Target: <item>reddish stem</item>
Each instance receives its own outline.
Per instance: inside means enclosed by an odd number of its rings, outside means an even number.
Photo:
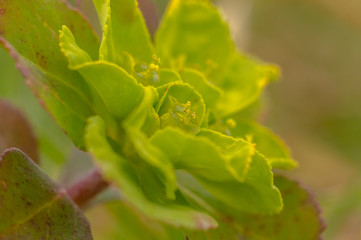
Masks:
[[[76,204],[80,207],[84,206],[86,203],[99,193],[105,189],[109,186],[109,182],[105,181],[100,171],[96,168],[84,177],[74,184],[67,189],[68,194]]]

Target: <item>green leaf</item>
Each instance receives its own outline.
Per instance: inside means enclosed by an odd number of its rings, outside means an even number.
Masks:
[[[274,134],[268,129],[254,122],[246,121],[237,121],[235,127],[230,129],[232,136],[247,139],[256,144],[256,148],[260,153],[264,154],[267,159],[271,163],[272,168],[276,168],[288,170],[297,167],[297,163],[291,158],[289,150],[283,141]]]
[[[37,142],[32,129],[27,120],[23,115],[23,114],[8,103],[0,100],[0,152],[2,152],[6,149],[11,147],[15,147],[20,148],[25,152],[37,163],[39,163],[39,156]]]
[[[149,218],[178,227],[183,227],[189,229],[200,229],[205,230],[216,227],[217,225],[216,221],[206,214],[199,212],[188,207],[181,206],[172,204],[168,205],[160,205],[150,201],[143,193],[137,182],[137,177],[134,172],[134,171],[124,158],[116,153],[114,151],[108,142],[106,136],[104,122],[98,117],[89,118],[89,124],[87,128],[87,134],[85,135],[88,151],[93,155],[103,172],[106,179],[113,181],[120,189],[129,203]]]
[[[63,96],[58,95],[61,90],[57,91],[46,91],[38,92],[38,96],[43,100],[45,104],[47,109],[52,115],[61,127],[70,138],[73,141],[74,145],[82,149],[84,149],[85,146],[83,141],[83,137],[86,124],[86,117],[92,114],[92,111],[89,109],[88,104],[84,105],[83,99],[79,98],[78,93],[71,91],[68,89],[64,89],[64,92],[69,94],[66,96],[70,100],[66,100]],[[30,75],[25,79],[38,79],[31,75]],[[70,102],[73,103],[73,107],[70,106]],[[50,77],[46,77],[46,79],[50,79]]]
[[[233,176],[236,179],[243,183],[249,170],[253,155],[255,154],[255,148],[252,143],[246,141],[242,139],[236,139],[214,131],[206,129],[202,129],[197,135],[197,136],[205,138],[209,140],[218,147],[219,152],[221,153],[224,158],[223,162],[226,162],[228,170]]]
[[[208,82],[206,78],[202,73],[192,69],[184,69],[184,70],[180,72],[183,82],[190,84],[197,91],[201,94],[207,107],[210,108],[214,107],[219,99],[222,93],[220,89]]]
[[[95,105],[98,112],[101,113],[104,108],[113,116],[118,119],[124,119],[142,100],[144,93],[144,88],[139,84],[121,68],[116,65],[106,62],[101,61],[97,62],[88,63],[81,65],[76,68],[87,81],[91,87],[93,97],[95,101]]]
[[[268,82],[276,78],[278,74],[278,69],[247,57],[238,54],[231,38],[228,26],[223,20],[217,9],[208,1],[186,0],[185,1],[173,0],[170,5],[156,36],[156,47],[158,55],[161,57],[166,66],[170,66],[177,69],[182,69],[185,67],[196,69],[206,74],[207,80],[223,91],[221,98],[217,106],[217,115],[221,116],[227,116],[240,110],[246,107],[252,103],[258,98],[264,87]]]
[[[166,128],[155,133],[151,138],[151,142],[160,148],[169,158],[176,169],[180,169],[188,172],[200,182],[203,187],[218,199],[224,203],[236,209],[248,212],[267,213],[266,214],[278,212],[282,209],[282,201],[279,192],[273,185],[273,175],[267,160],[254,151],[251,144],[241,140],[237,140],[208,130],[201,131],[198,136],[188,135],[178,130],[170,128]]]
[[[0,33],[2,37],[12,44],[19,53],[30,61],[41,66],[46,71],[56,75],[64,76],[74,75],[66,67],[66,60],[58,49],[57,33],[61,26],[68,25],[78,41],[80,47],[86,51],[95,60],[98,55],[99,40],[86,20],[75,10],[64,1],[56,0],[48,0],[45,8],[42,0],[35,0],[31,2],[23,0],[17,0],[15,1],[1,1],[0,6],[5,12],[1,15],[0,22],[1,29]]]
[[[166,190],[166,194],[168,198],[174,199],[175,197],[174,193],[176,189],[176,179],[173,167],[167,157],[156,147],[151,144],[148,139],[147,133],[151,134],[160,127],[159,116],[155,112],[154,108],[152,107],[158,96],[156,89],[147,87],[145,91],[144,97],[141,103],[128,117],[123,123],[123,125],[127,135],[132,142],[137,152],[143,160],[147,161],[151,165],[159,169],[163,175],[162,179]]]
[[[88,53],[83,50],[78,46],[74,37],[72,33],[67,26],[63,25],[61,30],[59,30],[59,46],[61,50],[67,59],[69,63],[69,68],[72,69],[76,68],[78,66],[88,62],[91,62],[92,60]]]
[[[253,103],[258,99],[264,88],[269,82],[277,79],[279,74],[279,69],[275,66],[265,64],[246,56],[242,56],[238,54],[234,54],[224,65],[223,69],[216,72],[209,76],[210,80],[218,87],[224,91],[217,107],[219,116],[227,116],[235,113],[247,107]]]
[[[236,210],[240,210],[249,213],[258,213],[264,215],[274,214],[280,212],[283,206],[281,194],[277,188],[273,186],[273,175],[271,171],[271,168],[268,164],[267,160],[257,153],[253,157],[246,177],[243,184],[235,181],[229,181],[219,182],[211,181],[206,179],[198,178],[198,180],[208,191],[222,202]]]
[[[266,100],[262,95],[259,98],[246,107],[242,109],[238,112],[235,114],[234,114],[230,116],[236,120],[240,120],[256,121],[259,120],[261,116],[262,118],[262,114],[266,109],[261,105],[263,105],[263,101]]]
[[[169,157],[176,169],[182,169],[197,176],[210,179],[217,181],[222,181],[235,179],[228,171],[227,164],[220,153],[220,149],[209,141],[203,138],[199,138],[183,133],[175,128],[167,128],[158,131],[151,137],[150,141],[156,146],[163,151],[164,154]]]
[[[58,123],[68,135],[76,146],[80,148],[84,148],[83,139],[84,130],[86,123],[86,117],[91,114],[90,107],[85,97],[70,85],[58,82],[59,79],[49,74],[44,72],[37,66],[29,62],[19,55],[17,51],[4,39],[0,37],[0,44],[2,44],[16,61],[18,68],[35,94],[39,97],[44,104],[47,110],[51,113]],[[86,90],[87,86],[83,89]]]
[[[137,6],[136,0],[124,0],[120,1],[114,0],[103,0],[105,1],[94,0],[102,23],[104,20],[103,37],[99,53],[100,59],[112,62],[124,67],[128,61],[124,53],[128,53],[138,61],[150,63],[154,52],[149,33],[146,27],[145,22],[141,13]],[[107,16],[105,18],[105,8]]]
[[[172,0],[168,9],[158,30],[155,39],[157,52],[164,63],[177,68],[184,66],[198,69],[204,72],[208,71],[212,68],[218,68],[224,64],[233,53],[235,49],[233,42],[230,37],[229,30],[216,8],[208,1],[186,0],[182,1],[178,0]]]
[[[89,100],[89,93],[87,85],[80,75],[68,69],[66,60],[60,51],[58,45],[58,41],[56,32],[65,24],[71,28],[78,40],[79,46],[87,51],[92,58],[97,58],[98,53],[99,40],[89,25],[78,12],[68,7],[65,1],[55,0],[48,0],[45,8],[42,0],[36,0],[31,2],[22,0],[14,1],[1,1],[0,7],[5,12],[1,15],[0,22],[0,42],[9,51],[11,55],[17,62],[19,69],[36,95],[39,96],[46,107],[52,114],[60,125],[69,135],[77,147],[83,147],[82,137],[85,125],[85,120],[92,112]]]
[[[209,186],[214,188],[214,191],[217,191],[217,196],[221,197],[231,205],[232,203],[232,198],[244,200],[242,210],[248,212],[272,214],[279,212],[283,206],[281,196],[278,189],[273,186],[273,174],[269,162],[260,154],[255,150],[253,144],[250,143],[238,138],[233,138],[211,130],[203,130],[197,135],[200,136],[206,137],[217,145],[223,148],[224,154],[230,155],[229,164],[230,162],[232,172],[243,170],[243,175],[239,176],[244,184],[241,186],[235,183],[228,183],[222,188],[221,184],[218,186],[219,190],[213,187],[214,183],[209,183]],[[231,192],[232,188],[237,190],[237,192],[227,198],[227,192]],[[242,164],[242,158],[246,162]],[[236,205],[232,206],[237,209]],[[237,176],[234,172],[233,175]],[[237,203],[240,204],[241,200]],[[204,184],[208,184],[205,181]]]
[[[23,153],[19,150],[15,149],[9,149],[3,153],[0,162],[0,231],[0,239],[41,239],[45,237],[51,237],[51,239],[92,239],[89,224],[79,209],[75,205],[67,195],[64,189],[62,189],[57,185],[47,176]]]

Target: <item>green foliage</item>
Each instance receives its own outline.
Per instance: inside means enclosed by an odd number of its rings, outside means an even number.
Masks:
[[[21,71],[55,119],[76,145],[90,153],[106,179],[116,185],[122,196],[114,208],[126,211],[114,210],[120,226],[126,227],[130,232],[122,238],[143,239],[136,231],[144,231],[152,236],[148,239],[181,239],[188,235],[190,239],[237,239],[241,236],[258,236],[263,234],[256,226],[264,222],[269,227],[282,233],[279,239],[290,239],[298,232],[307,227],[307,221],[318,223],[312,226],[317,235],[321,227],[315,206],[310,204],[309,215],[302,215],[302,206],[295,204],[296,209],[288,208],[289,203],[302,201],[309,195],[295,185],[297,192],[290,197],[283,190],[283,181],[279,184],[281,191],[274,185],[272,168],[290,169],[296,166],[284,144],[269,131],[254,123],[245,122],[241,112],[254,104],[267,83],[277,78],[279,69],[238,53],[230,36],[228,28],[216,8],[207,0],[172,0],[153,44],[135,0],[94,0],[103,34],[101,44],[90,27],[78,13],[69,9],[62,1],[52,0],[44,8],[40,0],[32,1],[31,6],[23,0],[1,2],[0,7],[5,9],[5,16],[0,18],[0,41],[16,60]],[[295,215],[305,220],[299,225],[291,225],[295,231],[289,231],[289,217]],[[20,29],[26,30],[30,34],[24,35]],[[230,115],[240,116],[235,121]],[[49,180],[42,176],[44,184]],[[31,16],[34,11],[37,17]]]

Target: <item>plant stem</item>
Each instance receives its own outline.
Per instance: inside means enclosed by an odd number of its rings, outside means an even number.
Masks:
[[[68,188],[67,187],[67,192],[70,197],[79,207],[83,206],[95,196],[109,186],[109,182],[105,181],[101,173],[98,168],[93,169],[91,172],[74,184]]]

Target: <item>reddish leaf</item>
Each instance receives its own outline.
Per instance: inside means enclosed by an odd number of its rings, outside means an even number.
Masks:
[[[13,107],[9,103],[0,100],[0,152],[2,152],[6,149],[11,147],[15,147],[19,148],[32,158],[35,162],[39,163],[39,157],[37,149],[37,142],[33,134],[31,127],[28,122],[22,114],[22,113]]]
[[[255,240],[261,239],[284,240],[282,239],[305,240],[312,240],[321,239],[321,234],[325,228],[324,222],[320,214],[320,210],[318,204],[311,193],[305,189],[298,183],[281,176],[276,176],[274,182],[281,192],[284,203],[284,208],[281,213],[271,216],[252,216],[246,215],[242,217],[240,221],[243,228],[243,234],[248,237]]]

